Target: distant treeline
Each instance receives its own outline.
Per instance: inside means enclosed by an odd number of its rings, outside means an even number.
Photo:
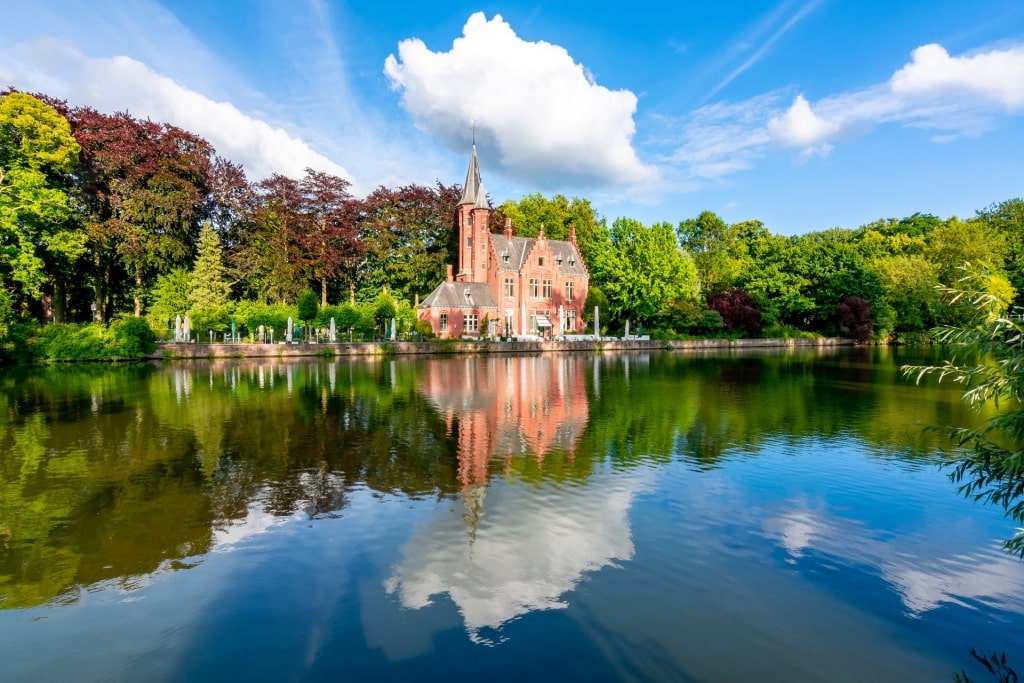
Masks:
[[[312,290],[320,306],[348,304],[348,316],[369,329],[385,293],[398,310],[409,311],[444,278],[445,266],[456,259],[454,213],[461,189],[456,185],[380,187],[362,199],[353,197],[347,180],[308,168],[301,179],[277,175],[252,183],[240,165],[219,157],[207,140],[175,126],[77,107],[46,96],[7,91],[0,96],[0,357],[11,355],[15,326],[92,322],[104,326],[118,318],[145,317],[158,338],[180,313],[202,320],[203,330],[226,331],[232,316],[253,319],[253,311],[272,310],[275,319],[293,310],[301,293]],[[709,210],[675,225],[618,218],[609,225],[585,199],[533,195],[495,207],[492,228],[501,230],[507,215],[520,235],[536,235],[542,223],[549,238],[564,239],[573,224],[591,277],[590,308],[601,305],[603,328],[617,331],[629,320],[655,335],[842,335],[864,340],[916,340],[939,322],[956,322],[957,307],[939,296],[936,284],[955,285],[967,264],[987,275],[990,289],[1010,303],[1024,290],[1024,199],[996,203],[971,217],[942,219],[922,212],[902,219],[883,219],[855,229],[832,229],[792,237],[773,235],[756,219],[729,225]],[[406,328],[414,326],[415,314],[400,315]]]

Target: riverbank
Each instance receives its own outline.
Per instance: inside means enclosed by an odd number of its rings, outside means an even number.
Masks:
[[[199,344],[171,343],[162,345],[149,355],[149,359],[178,360],[219,358],[274,358],[419,355],[440,355],[525,354],[580,351],[609,352],[644,350],[684,351],[712,351],[768,348],[789,349],[814,349],[854,345],[853,340],[834,338],[808,339],[701,339],[665,341],[636,339],[606,339],[601,340],[545,341],[487,341],[453,340],[418,342],[389,341],[348,343],[302,343],[270,344],[232,343]]]

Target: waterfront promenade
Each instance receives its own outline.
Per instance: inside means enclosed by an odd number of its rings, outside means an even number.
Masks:
[[[626,339],[605,337],[599,340],[591,338],[577,340],[525,341],[495,341],[453,340],[417,342],[395,341],[328,343],[282,343],[270,344],[248,343],[170,343],[162,345],[149,357],[153,359],[244,358],[339,357],[354,356],[523,354],[584,351],[605,352],[648,350],[681,351],[715,351],[777,348],[782,349],[814,349],[853,345],[853,340],[833,338],[809,339],[735,339],[652,340],[635,338]]]

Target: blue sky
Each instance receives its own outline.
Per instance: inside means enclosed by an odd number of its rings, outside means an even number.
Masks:
[[[380,185],[462,183],[474,126],[486,189],[496,203],[532,192],[586,197],[609,222],[620,216],[673,223],[711,209],[730,222],[759,218],[776,234],[794,234],[921,212],[966,217],[996,201],[1024,196],[1024,4],[1017,0],[702,2],[584,2],[426,3],[314,0],[136,0],[42,1],[6,7],[0,33],[0,84],[67,98],[69,102],[171,122],[202,135],[257,179],[276,171],[297,177],[307,165],[345,176],[360,196]]]

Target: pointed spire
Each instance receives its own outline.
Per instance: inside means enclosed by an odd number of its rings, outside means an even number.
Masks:
[[[487,194],[481,181],[478,186],[476,200],[474,204],[475,209],[490,209],[487,199]]]
[[[483,186],[479,169],[475,144],[475,129],[474,131],[474,142],[472,146],[469,164],[463,188],[463,193],[458,205],[472,204],[476,208],[488,208],[486,201],[486,194],[483,190]]]

